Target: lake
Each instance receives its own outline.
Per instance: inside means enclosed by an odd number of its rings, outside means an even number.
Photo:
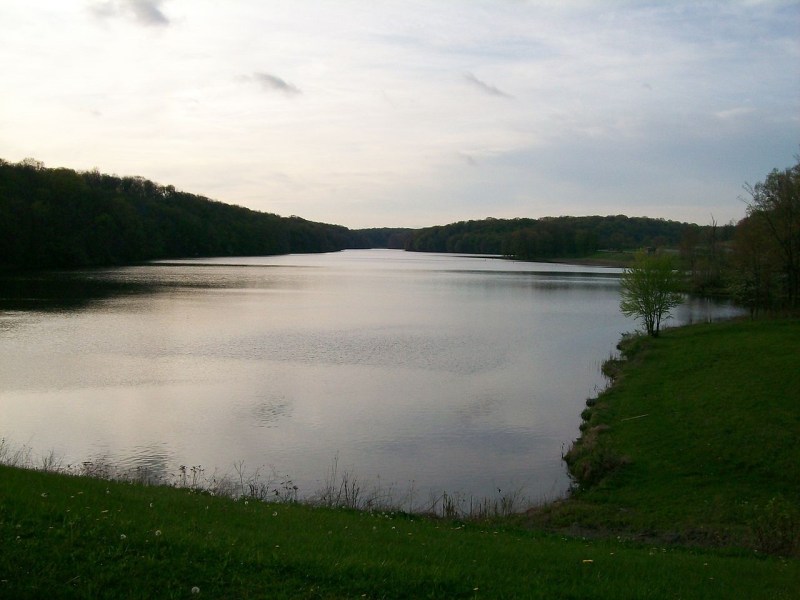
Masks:
[[[30,448],[35,462],[52,451],[66,463],[100,461],[170,477],[182,466],[202,466],[205,476],[235,474],[237,468],[290,479],[305,498],[322,489],[334,466],[367,486],[392,488],[399,497],[412,492],[421,503],[441,492],[479,498],[518,492],[535,501],[563,495],[570,483],[560,456],[577,435],[584,402],[606,384],[599,370],[623,332],[635,330],[636,324],[619,313],[619,269],[510,261],[491,257],[411,253],[389,250],[355,250],[329,254],[186,260],[120,268],[0,277],[0,439]],[[739,312],[734,307],[695,299],[678,308],[673,323],[723,318]]]

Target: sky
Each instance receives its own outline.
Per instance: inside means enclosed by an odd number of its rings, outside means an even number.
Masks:
[[[192,193],[257,210],[351,227],[422,227],[472,219],[625,214],[706,224],[736,222],[745,215],[746,185],[761,182],[770,171],[795,165],[800,150],[800,2],[781,0],[570,1],[525,0],[0,0],[0,158],[14,163],[31,156],[48,166],[142,177]]]

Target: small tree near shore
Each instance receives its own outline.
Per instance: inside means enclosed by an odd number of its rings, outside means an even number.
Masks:
[[[621,280],[621,293],[620,310],[626,316],[641,319],[647,334],[654,337],[659,335],[661,321],[671,316],[671,310],[682,302],[680,290],[682,279],[673,259],[669,255],[638,252],[632,266],[624,271]]]

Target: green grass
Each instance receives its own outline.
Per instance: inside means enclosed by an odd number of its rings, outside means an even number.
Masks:
[[[564,262],[587,265],[617,267],[625,267],[630,266],[633,262],[635,255],[635,251],[615,251],[605,250],[593,253],[593,254],[581,257],[566,259]]]
[[[627,350],[630,360],[624,364],[615,384],[598,398],[584,426],[589,444],[577,450],[576,473],[599,465],[604,457],[611,472],[596,471],[590,483],[569,501],[550,510],[550,523],[579,523],[585,527],[613,529],[683,540],[761,547],[783,534],[787,551],[796,550],[800,531],[800,403],[800,320],[777,320],[704,325],[668,330],[658,339],[636,338]]]
[[[799,563],[741,552],[645,545],[615,540],[590,540],[534,532],[517,527],[425,519],[399,514],[373,513],[231,500],[180,489],[119,483],[0,466],[0,598],[188,598],[196,585],[201,597],[232,598],[730,598],[732,594],[750,598],[789,598],[800,577]]]
[[[598,462],[601,454],[612,469],[600,472],[594,485],[583,487],[571,498],[524,516],[489,521],[458,522],[407,515],[233,500],[187,489],[141,485],[0,466],[0,598],[766,598],[795,598],[800,585],[800,559],[779,557],[790,545],[800,499],[799,460],[800,321],[765,321],[672,329],[656,340],[637,339],[616,381],[588,413],[587,432],[596,427],[595,444],[584,444],[582,460]],[[784,544],[755,551],[772,539]]]

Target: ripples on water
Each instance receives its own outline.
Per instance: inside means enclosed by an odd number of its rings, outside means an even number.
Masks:
[[[577,434],[583,402],[604,384],[597,365],[611,353],[621,333],[636,327],[618,311],[618,271],[607,269],[504,261],[493,258],[419,254],[383,250],[259,258],[209,259],[4,279],[0,311],[0,436],[26,443],[42,454],[52,449],[73,463],[101,457],[121,465],[174,475],[180,465],[202,465],[207,472],[227,472],[240,463],[288,474],[306,495],[320,488],[334,458],[365,481],[379,479],[403,489],[459,492],[480,497],[516,488],[533,498],[561,494],[569,485],[560,454]],[[677,321],[704,320],[731,314],[732,308],[695,300],[677,310]]]

